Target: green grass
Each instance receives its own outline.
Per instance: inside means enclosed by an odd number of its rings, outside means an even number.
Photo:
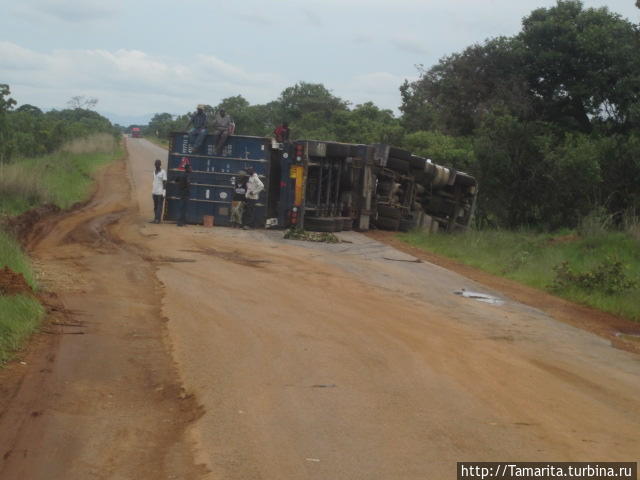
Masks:
[[[20,349],[26,340],[38,326],[44,313],[44,309],[37,299],[29,296],[22,295],[4,296],[0,295],[0,364],[4,364],[8,360]]]
[[[99,135],[71,143],[58,153],[34,158],[19,159],[11,164],[0,166],[0,214],[17,215],[31,208],[47,203],[52,203],[63,209],[70,208],[73,204],[87,199],[91,192],[94,174],[97,169],[122,155],[122,151],[112,136]]]
[[[14,271],[22,274],[30,286],[35,289],[37,286],[37,282],[28,257],[22,250],[20,246],[12,236],[1,230],[0,231],[0,268],[7,266]]]
[[[23,295],[14,295],[10,296],[0,295],[0,364],[5,363],[18,350],[33,331],[37,328],[44,313],[44,309],[35,298]],[[37,283],[29,259],[14,239],[4,232],[0,231],[0,266],[7,266],[14,271],[22,273],[31,287],[36,289]]]
[[[527,285],[556,294],[570,300],[635,320],[640,322],[640,241],[631,234],[623,232],[604,232],[587,236],[580,236],[569,231],[552,234],[543,234],[524,231],[494,231],[470,231],[464,234],[454,235],[441,234],[431,235],[415,232],[399,235],[400,239],[410,244],[459,261],[496,275],[506,277]],[[620,293],[608,294],[600,290],[588,290],[572,287],[557,291],[551,288],[555,277],[554,267],[564,261],[568,262],[572,270],[579,272],[590,271],[609,258],[618,258],[625,266],[625,275],[639,282],[634,288]]]

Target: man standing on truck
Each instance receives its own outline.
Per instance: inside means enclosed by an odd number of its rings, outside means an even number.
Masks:
[[[154,218],[153,223],[159,224],[162,216],[163,202],[166,193],[166,186],[167,176],[165,170],[161,168],[161,160],[157,159],[155,161],[155,168],[152,189],[152,196],[154,204]]]
[[[187,127],[192,126],[188,133],[189,137],[189,143],[192,148],[192,153],[196,153],[200,148],[207,134],[207,117],[204,109],[204,105],[200,104],[197,107],[197,111],[191,116]]]
[[[260,193],[264,188],[264,184],[259,178],[253,167],[249,167],[247,170],[249,177],[246,188],[246,199],[244,221],[243,229],[255,228],[255,207],[259,197]]]
[[[179,207],[179,216],[177,222],[177,226],[181,227],[186,225],[186,218],[188,202],[190,195],[190,179],[191,165],[187,162],[184,166],[184,171],[175,179],[175,183],[177,183],[180,200]]]
[[[275,140],[279,143],[288,143],[290,138],[290,132],[288,122],[284,122],[280,125],[278,125],[274,131]]]
[[[215,115],[213,123],[213,130],[216,154],[221,155],[222,153],[222,149],[229,135],[233,122],[230,116],[226,114],[225,110],[221,108]]]

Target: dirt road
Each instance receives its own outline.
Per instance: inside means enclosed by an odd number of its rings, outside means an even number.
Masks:
[[[316,245],[282,240],[282,233],[148,224],[151,213],[150,185],[153,160],[167,155],[145,140],[129,139],[129,163],[113,165],[102,178],[93,203],[56,224],[34,249],[48,286],[56,290],[67,311],[55,341],[44,341],[29,355],[26,378],[0,418],[1,478],[40,479],[130,478],[293,479],[455,479],[456,460],[593,461],[616,460],[636,461],[640,456],[640,356],[612,348],[607,340],[560,322],[436,265],[413,262],[414,258],[357,233],[342,234],[350,243]],[[452,294],[461,287],[501,297],[503,304],[487,304]]]

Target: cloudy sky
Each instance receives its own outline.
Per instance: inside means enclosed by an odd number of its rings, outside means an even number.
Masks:
[[[276,98],[283,89],[299,81],[320,82],[339,96],[356,104],[371,100],[379,106],[396,110],[400,102],[398,88],[405,78],[416,78],[415,64],[433,65],[440,58],[486,38],[517,33],[522,18],[535,8],[555,5],[555,0],[251,0],[238,1],[190,0],[169,3],[162,0],[24,0],[5,5],[0,21],[0,83],[9,83],[13,97],[20,103],[30,103],[46,109],[64,107],[69,98],[77,94],[99,98],[97,110],[118,121],[161,112],[186,113],[197,103],[217,104],[224,97],[241,94],[252,103],[263,103]],[[637,23],[640,15],[634,0],[584,0],[586,7],[605,7]]]

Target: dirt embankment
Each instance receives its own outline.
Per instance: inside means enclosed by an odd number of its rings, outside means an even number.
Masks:
[[[478,269],[407,244],[396,237],[395,233],[377,230],[366,233],[369,237],[390,245],[399,250],[462,275],[496,290],[517,301],[541,310],[560,321],[596,334],[611,341],[613,346],[634,353],[640,353],[640,323],[568,301],[550,294],[505,278],[498,277]]]

